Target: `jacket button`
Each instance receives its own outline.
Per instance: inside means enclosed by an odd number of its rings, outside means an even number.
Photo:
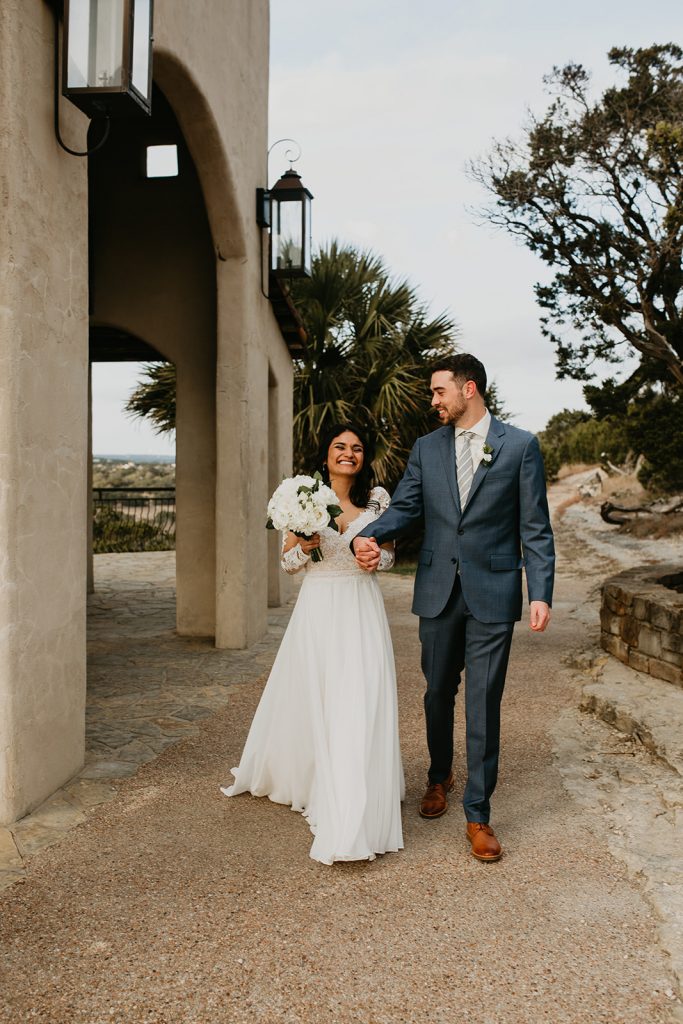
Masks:
[[[457,530],[459,535],[463,535],[465,531],[463,531],[465,530],[461,528]]]
[[[452,557],[451,559],[451,563],[454,564],[456,564],[457,560],[455,557]]]

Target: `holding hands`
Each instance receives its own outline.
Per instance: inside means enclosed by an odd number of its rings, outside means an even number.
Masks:
[[[352,548],[358,564],[360,568],[366,571],[371,572],[376,570],[380,562],[381,554],[381,549],[374,538],[356,537],[352,542]]]

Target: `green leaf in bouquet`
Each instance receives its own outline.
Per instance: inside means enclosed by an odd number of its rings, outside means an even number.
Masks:
[[[330,516],[330,521],[328,525],[335,531],[339,533],[339,526],[335,521],[337,517],[341,515],[343,510],[339,506],[333,505],[329,505],[327,508],[328,515]]]

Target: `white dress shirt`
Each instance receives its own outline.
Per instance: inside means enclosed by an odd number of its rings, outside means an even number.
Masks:
[[[465,430],[476,435],[470,441],[470,445],[473,469],[475,473],[483,457],[483,450],[491,423],[491,413],[487,410],[482,418],[474,425],[468,428],[455,427],[456,466],[463,445],[467,443],[467,439],[463,437]]]

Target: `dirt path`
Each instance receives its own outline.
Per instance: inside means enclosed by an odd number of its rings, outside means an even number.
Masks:
[[[577,702],[577,684],[565,661],[584,646],[592,624],[582,622],[581,609],[594,580],[560,525],[560,575],[552,631],[540,638],[518,625],[504,704],[501,776],[492,818],[507,853],[499,864],[483,866],[469,855],[459,800],[439,822],[423,822],[416,813],[426,767],[416,620],[409,613],[411,580],[395,577],[384,582],[397,659],[407,794],[404,816],[406,851],[369,863],[324,867],[309,860],[310,835],[303,819],[288,809],[248,797],[227,801],[217,790],[239,753],[262,686],[247,682],[234,693],[228,708],[202,723],[199,734],[170,749],[119,785],[118,799],[95,810],[85,824],[30,861],[26,881],[0,894],[0,1020],[43,1020],[58,1024],[221,1022],[415,1024],[597,1024],[662,1024],[670,1019],[670,979],[646,901],[607,848],[602,818],[589,815],[567,795],[552,753],[551,732],[563,710]],[[456,778],[463,783],[462,716]],[[583,553],[595,575],[603,568]]]

